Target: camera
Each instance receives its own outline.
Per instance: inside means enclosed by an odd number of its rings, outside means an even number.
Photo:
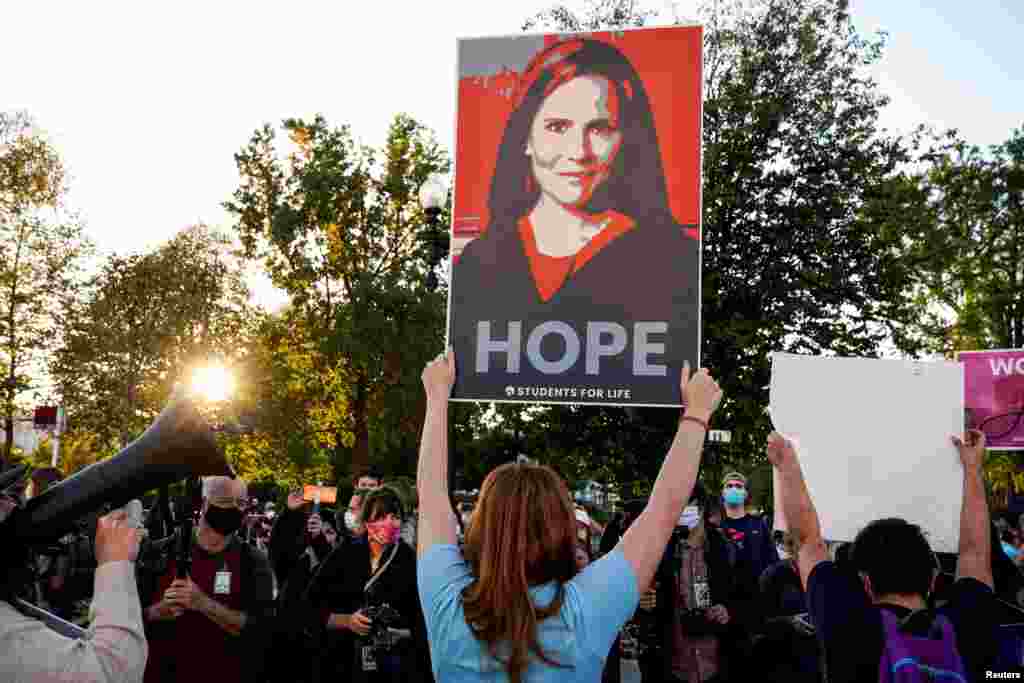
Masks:
[[[389,629],[399,622],[400,614],[386,603],[378,606],[364,608],[362,612],[371,622],[370,632],[365,637],[366,642],[374,651],[383,653],[392,650],[396,640]]]

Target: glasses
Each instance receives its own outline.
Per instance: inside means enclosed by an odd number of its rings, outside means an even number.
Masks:
[[[999,439],[1004,438],[1018,429],[1024,416],[1024,409],[989,417],[981,422],[978,428],[983,432],[988,439]]]

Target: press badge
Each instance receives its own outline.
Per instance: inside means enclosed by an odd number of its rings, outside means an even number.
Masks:
[[[361,648],[362,662],[362,669],[364,672],[377,671],[377,663],[374,654],[374,650],[372,646],[364,646]]]
[[[693,585],[694,603],[695,601],[694,609],[708,609],[711,605],[709,586],[706,581],[695,581]]]
[[[231,571],[219,571],[215,573],[214,590],[214,595],[226,595],[230,594],[231,580]]]

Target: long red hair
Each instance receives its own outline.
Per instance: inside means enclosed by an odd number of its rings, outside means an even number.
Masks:
[[[472,568],[475,579],[462,593],[466,620],[476,637],[486,644],[491,656],[504,666],[512,683],[520,683],[529,663],[531,654],[551,666],[569,666],[551,659],[543,650],[538,639],[538,623],[560,612],[564,598],[564,584],[575,575],[575,518],[567,487],[561,478],[549,467],[526,464],[507,464],[494,469],[485,480],[466,535],[464,556]],[[556,583],[556,598],[545,608],[534,607],[528,588],[552,581]],[[499,657],[499,646],[509,656]]]

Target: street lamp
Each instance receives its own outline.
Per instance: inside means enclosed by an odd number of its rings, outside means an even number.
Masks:
[[[442,174],[434,173],[429,176],[420,188],[419,193],[419,199],[427,219],[427,226],[423,235],[424,242],[430,246],[430,257],[428,262],[429,272],[426,282],[427,288],[432,291],[436,289],[438,282],[436,268],[447,254],[447,248],[440,230],[440,215],[447,200],[448,191],[445,178]]]

